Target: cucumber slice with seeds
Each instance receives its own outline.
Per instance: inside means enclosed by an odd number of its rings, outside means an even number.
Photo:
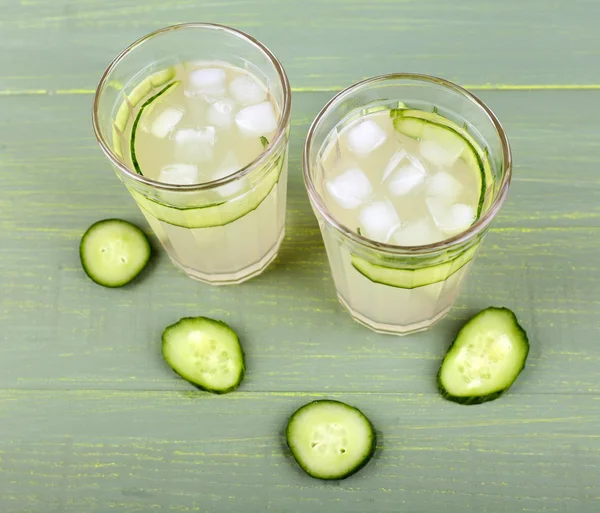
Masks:
[[[219,394],[227,393],[237,389],[244,376],[245,370],[245,358],[237,334],[224,322],[205,317],[190,317],[182,319],[165,329],[162,336],[162,353],[165,360],[174,371],[184,379],[200,389]]]
[[[463,326],[442,362],[437,378],[439,391],[445,399],[463,404],[478,404],[496,399],[509,389],[524,367],[529,351],[529,341],[526,333],[520,325],[514,313],[510,309],[490,307],[478,313]]]
[[[98,284],[107,287],[120,287],[132,281],[145,267],[151,255],[151,249],[148,239],[142,230],[128,222],[117,219],[107,219],[95,223],[87,229],[80,242],[80,258],[83,269],[90,278]]]
[[[131,158],[134,168],[138,174],[143,175],[136,156],[135,147],[137,128],[145,111],[153,108],[154,102],[169,92],[175,90],[181,83],[181,81],[175,81],[166,86],[157,93],[144,102],[139,111],[133,124],[131,135],[130,148]]]
[[[286,440],[292,454],[302,469],[310,476],[318,479],[329,480],[343,479],[355,473],[365,466],[373,455],[376,445],[376,434],[373,426],[367,417],[359,410],[342,402],[330,400],[317,400],[303,406],[294,413],[289,420],[286,431]]]
[[[372,263],[355,255],[351,255],[351,261],[354,268],[372,282],[394,287],[408,289],[412,289],[425,286],[444,281],[457,272],[463,267],[470,262],[475,254],[478,245],[474,245],[461,254],[453,258],[446,262],[432,266],[413,269],[409,268],[396,268]]]

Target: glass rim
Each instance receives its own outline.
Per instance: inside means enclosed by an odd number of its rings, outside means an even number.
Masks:
[[[191,22],[172,25],[158,29],[143,36],[128,46],[117,55],[102,74],[94,95],[92,114],[92,123],[95,136],[103,152],[115,167],[137,182],[153,188],[171,191],[194,191],[209,190],[237,180],[263,165],[269,158],[285,136],[291,114],[291,89],[289,80],[283,66],[277,58],[263,43],[243,31],[225,25],[210,23]],[[111,74],[126,56],[150,39],[162,34],[183,29],[205,29],[226,32],[245,41],[259,50],[266,56],[276,70],[282,85],[283,93],[283,106],[274,136],[267,146],[256,158],[232,174],[216,180],[189,185],[168,184],[140,175],[120,160],[106,140],[100,127],[99,114],[100,95],[106,85]]]
[[[428,255],[432,253],[454,247],[468,241],[489,225],[498,212],[506,198],[511,180],[512,174],[512,156],[509,141],[503,128],[496,116],[486,104],[475,95],[466,89],[445,79],[435,76],[416,73],[392,73],[368,78],[353,84],[342,90],[329,100],[316,116],[309,129],[303,150],[303,177],[310,201],[328,223],[347,238],[360,245],[381,252],[393,255]],[[337,102],[348,94],[364,86],[392,79],[400,79],[437,84],[457,92],[469,99],[482,109],[494,127],[500,139],[503,156],[503,174],[499,189],[487,211],[466,230],[450,238],[434,243],[418,246],[401,246],[374,241],[353,231],[340,222],[330,213],[321,196],[316,190],[310,171],[310,151],[312,140],[321,122]]]

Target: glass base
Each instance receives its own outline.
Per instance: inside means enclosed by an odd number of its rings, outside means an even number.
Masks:
[[[213,274],[204,273],[198,270],[184,266],[169,255],[173,264],[184,272],[189,277],[195,280],[212,285],[234,285],[242,283],[255,277],[261,274],[276,258],[285,234],[283,229],[275,244],[261,260],[237,272]]]
[[[338,294],[338,300],[344,307],[355,321],[377,333],[403,336],[422,331],[427,330],[446,316],[453,305],[449,306],[440,312],[435,316],[429,319],[408,325],[396,325],[376,322],[364,316],[358,312],[352,309],[342,296]]]

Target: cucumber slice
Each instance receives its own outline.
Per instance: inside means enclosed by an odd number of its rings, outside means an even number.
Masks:
[[[136,156],[135,147],[135,143],[138,125],[144,112],[152,106],[156,100],[171,91],[175,90],[181,83],[181,81],[176,81],[167,85],[157,93],[144,102],[139,111],[133,124],[130,143],[130,150],[131,158],[134,168],[138,174],[143,175]]]
[[[412,289],[425,286],[444,281],[458,271],[472,259],[475,254],[478,245],[474,245],[464,252],[452,258],[446,262],[432,266],[414,269],[406,268],[406,269],[390,267],[372,263],[355,255],[351,255],[351,261],[354,268],[364,276],[373,282],[389,286],[406,289]]]
[[[439,391],[445,399],[463,404],[478,404],[496,399],[509,389],[524,367],[529,351],[529,344],[527,334],[519,324],[515,315],[510,309],[490,307],[480,312],[464,325],[444,358],[437,377]]]
[[[405,110],[394,117],[393,122],[395,130],[411,138],[420,139],[424,138],[436,140],[444,147],[463,148],[460,157],[473,171],[480,192],[476,214],[476,219],[480,217],[483,209],[488,185],[488,179],[483,160],[473,145],[474,140],[466,138],[464,131],[459,132],[447,125],[437,123],[420,118],[408,116],[407,112],[433,115],[438,119],[446,119],[436,114],[412,110]],[[489,174],[491,177],[491,168]]]
[[[454,132],[468,143],[460,158],[464,160],[472,169],[480,174],[481,189],[476,218],[479,218],[483,210],[488,208],[493,195],[494,177],[486,147],[483,151],[478,143],[468,132],[465,128],[434,112],[429,112],[413,109],[392,109],[390,113],[395,129],[399,132],[411,138],[420,139],[426,126],[431,124],[448,129]],[[425,124],[418,124],[419,120]]]
[[[427,160],[441,167],[450,165],[444,157],[440,161],[440,157],[454,156],[459,155],[462,159],[463,153],[472,151],[469,143],[456,132],[445,127],[431,123],[426,123],[423,132],[421,142],[421,152],[425,156],[423,144],[430,144],[433,142],[438,151],[433,152],[427,152]],[[481,181],[481,171],[478,166],[473,168],[476,176],[479,182]],[[442,149],[442,155],[439,155],[439,149]]]
[[[235,221],[256,209],[271,192],[279,180],[284,161],[283,156],[278,159],[265,177],[250,191],[234,199],[221,203],[192,208],[179,208],[166,205],[154,199],[150,199],[130,187],[130,192],[142,210],[161,221],[169,224],[186,228],[202,228],[222,226]]]
[[[376,446],[376,434],[373,426],[367,417],[359,410],[342,402],[330,400],[317,400],[303,406],[294,413],[289,420],[286,431],[287,443],[294,457],[302,469],[312,477],[325,480],[343,479],[355,473],[366,465],[372,456]]]
[[[124,99],[118,109],[115,117],[114,124],[119,131],[123,133],[125,131],[130,115],[130,108],[128,103],[126,99]]]
[[[148,239],[141,229],[125,221],[117,219],[107,219],[95,223],[87,229],[80,242],[80,257],[82,266],[88,277],[98,284],[107,287],[120,287],[132,281],[145,267],[151,255],[151,249]]]
[[[243,379],[245,372],[245,360],[243,351],[236,333],[224,322],[205,317],[189,317],[180,319],[177,323],[167,327],[162,334],[162,353],[165,360],[178,375],[195,386],[206,391],[219,394],[227,393],[237,389]]]
[[[147,77],[139,83],[131,92],[127,97],[128,100],[132,107],[135,108],[143,98],[147,96],[152,91],[153,85],[150,77]]]
[[[401,117],[395,117],[393,123],[395,130],[400,133],[414,139],[420,139],[422,135],[426,122],[420,119],[416,118],[405,117],[399,116]]]
[[[112,136],[113,150],[119,157],[123,158],[123,148],[121,134],[115,125],[113,125],[112,130]]]
[[[135,107],[143,97],[150,93],[153,88],[158,88],[175,77],[176,71],[174,67],[170,67],[155,73],[143,81],[131,92],[129,96],[124,99],[118,109],[114,120],[114,124],[121,133],[124,133],[130,116],[131,111],[130,106]]]
[[[176,77],[176,71],[175,67],[169,67],[155,73],[149,77],[151,83],[154,89],[160,87]]]

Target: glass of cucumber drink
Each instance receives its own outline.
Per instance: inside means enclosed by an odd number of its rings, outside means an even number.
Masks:
[[[275,258],[284,235],[291,97],[289,82],[281,64],[265,46],[247,34],[221,25],[190,23],[163,28],[140,39],[117,56],[102,76],[95,95],[93,110],[93,127],[100,145],[173,262],[190,277],[211,284],[236,284],[260,274]]]
[[[303,174],[311,204],[320,226],[339,300],[355,320],[379,333],[407,334],[429,328],[450,310],[485,234],[506,198],[511,178],[511,154],[508,140],[497,118],[484,103],[468,91],[446,80],[417,74],[392,74],[368,79],[351,86],[334,97],[317,116],[310,128],[304,149]]]

